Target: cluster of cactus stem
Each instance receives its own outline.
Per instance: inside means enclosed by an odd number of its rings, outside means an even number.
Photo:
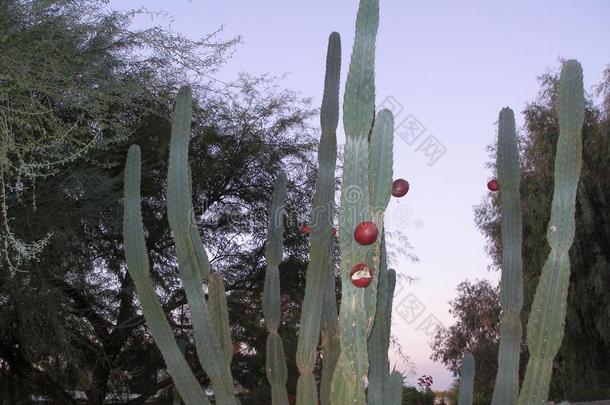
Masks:
[[[388,356],[393,292],[396,281],[396,273],[387,267],[383,219],[392,191],[393,117],[389,110],[381,110],[375,118],[374,79],[375,44],[379,18],[379,0],[361,0],[356,23],[356,36],[344,94],[343,119],[346,136],[338,236],[341,259],[340,275],[342,296],[341,309],[337,310],[333,253],[334,192],[337,151],[336,131],[338,126],[341,46],[339,33],[332,33],[329,37],[323,98],[321,110],[321,136],[318,154],[318,174],[310,224],[310,254],[306,277],[306,287],[302,307],[296,361],[299,373],[296,396],[298,405],[355,405],[376,404],[399,405],[402,400],[402,375],[396,371],[390,373]],[[199,362],[210,380],[217,405],[239,404],[230,370],[232,347],[226,297],[222,277],[211,271],[193,213],[190,170],[187,162],[193,97],[188,86],[178,92],[172,124],[167,194],[169,223],[174,235],[181,280],[186,294],[193,327],[193,336]],[[210,403],[187,363],[163,311],[150,279],[140,204],[140,150],[135,144],[129,150],[125,172],[124,241],[128,270],[135,283],[146,320],[182,400],[189,405]],[[278,173],[269,215],[268,236],[265,255],[267,265],[263,295],[263,315],[268,334],[266,349],[266,372],[274,405],[288,405],[289,398],[286,386],[287,368],[282,340],[278,332],[281,320],[280,265],[283,255],[283,209],[288,181],[285,172]],[[350,274],[355,266],[365,269],[371,277],[366,285],[354,283]],[[314,374],[319,343],[323,356],[321,377],[317,378]],[[357,228],[365,224],[367,241],[359,243]],[[399,192],[403,195],[408,188],[408,182]],[[204,293],[203,284],[207,284],[208,298]]]
[[[321,117],[321,136],[318,155],[319,168],[310,224],[310,253],[300,325],[296,362],[298,370],[297,405],[399,405],[402,400],[402,375],[396,371],[390,373],[388,357],[392,303],[397,274],[387,266],[383,218],[392,192],[393,116],[389,110],[375,111],[374,57],[379,15],[379,0],[360,0],[354,45],[344,92],[343,121],[346,136],[339,217],[340,276],[342,297],[339,312],[335,294],[335,272],[333,258],[334,187],[337,153],[336,129],[338,124],[341,43],[337,32],[329,36]],[[513,111],[506,107],[500,112],[497,164],[500,189],[501,229],[503,248],[500,301],[502,306],[501,336],[498,373],[492,403],[496,405],[538,405],[546,401],[554,357],[562,340],[570,265],[568,252],[574,235],[575,196],[581,164],[581,134],[584,106],[581,66],[573,60],[564,63],[559,89],[559,118],[560,130],[555,165],[555,188],[547,237],[552,250],[542,272],[531,310],[527,334],[530,357],[522,388],[519,394],[519,357],[522,334],[520,316],[523,298],[521,243],[522,230],[518,147]],[[190,170],[187,162],[192,108],[191,90],[185,86],[178,92],[172,125],[167,194],[169,222],[174,235],[179,268],[193,326],[193,336],[199,362],[211,382],[217,405],[238,405],[230,369],[233,350],[224,284],[219,274],[211,271],[193,213]],[[182,400],[189,405],[211,403],[186,362],[151,282],[140,204],[140,152],[137,146],[130,147],[125,170],[124,242],[129,273],[134,281],[148,325]],[[283,255],[283,209],[288,181],[285,172],[278,174],[269,215],[263,309],[268,336],[266,348],[266,370],[274,405],[288,405],[287,368],[282,340],[277,331],[281,321],[280,266]],[[473,354],[466,353],[462,367],[459,405],[472,404],[475,364]],[[381,235],[361,244],[354,233],[363,222],[372,225]],[[350,274],[357,265],[373,275],[364,289],[354,284]],[[321,377],[314,376],[319,342],[323,357]],[[207,284],[207,300],[202,285]]]
[[[574,60],[569,60],[563,63],[559,85],[557,112],[559,128],[554,170],[554,189],[550,219],[547,230],[547,238],[551,251],[542,269],[528,320],[526,337],[529,357],[523,382],[519,392],[519,362],[522,333],[520,315],[523,299],[522,255],[522,221],[520,191],[520,170],[517,138],[513,111],[509,108],[501,109],[499,116],[497,159],[501,222],[502,254],[502,270],[500,286],[500,300],[502,311],[500,346],[498,356],[498,370],[491,405],[539,405],[546,404],[552,372],[553,360],[559,349],[563,338],[570,270],[569,250],[575,233],[575,210],[576,194],[582,162],[582,128],[584,120],[584,96],[581,64]],[[474,377],[474,358],[467,352],[463,360],[460,388],[466,389],[466,393],[460,392],[460,405],[472,405],[472,388]]]

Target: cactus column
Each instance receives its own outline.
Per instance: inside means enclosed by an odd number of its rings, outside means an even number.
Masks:
[[[492,405],[513,405],[517,402],[519,391],[519,363],[522,329],[520,315],[523,299],[522,252],[522,224],[520,190],[520,173],[518,147],[513,110],[509,108],[503,108],[499,115],[497,162],[498,178],[500,186],[501,232],[502,240],[502,274],[501,279],[500,302],[502,307],[501,336],[498,358],[498,368],[492,401]]]
[[[379,8],[378,0],[361,0],[356,22],[356,35],[344,94],[343,119],[346,138],[344,153],[345,159],[343,169],[339,231],[339,237],[341,256],[341,277],[342,295],[339,320],[341,351],[332,382],[331,405],[362,405],[366,403],[364,384],[368,371],[367,340],[368,336],[367,325],[368,320],[366,312],[367,302],[375,301],[377,276],[373,275],[373,281],[367,289],[357,289],[351,284],[349,273],[355,264],[368,262],[370,247],[359,246],[354,239],[354,229],[359,223],[370,219],[368,166],[369,162],[369,136],[375,112],[374,89],[374,57]]]
[[[284,172],[280,170],[275,187],[269,217],[268,237],[265,255],[267,265],[263,295],[263,310],[266,327],[269,333],[266,345],[266,368],[267,378],[271,386],[273,405],[288,405],[288,397],[286,388],[287,376],[287,368],[282,340],[278,333],[281,317],[279,266],[283,255],[283,212],[286,195],[287,179]]]
[[[346,137],[342,185],[339,240],[342,260],[341,267],[342,298],[339,320],[341,352],[332,381],[331,404],[336,405],[352,404],[362,405],[366,403],[364,383],[369,371],[367,342],[373,325],[376,311],[378,274],[381,245],[379,240],[368,246],[359,245],[354,238],[354,229],[363,221],[374,221],[379,230],[383,232],[383,214],[390,197],[392,178],[392,153],[393,119],[391,112],[384,110],[380,112],[373,128],[373,120],[375,112],[374,89],[374,69],[375,45],[379,16],[379,5],[377,0],[361,0],[356,22],[356,35],[344,94],[343,119]],[[358,289],[351,284],[350,273],[353,266],[361,263],[366,264],[372,270],[373,278],[368,288]]]
[[[554,177],[555,181],[550,220],[548,225],[547,236],[551,251],[543,267],[530,313],[527,329],[527,342],[530,355],[519,401],[519,405],[540,405],[546,401],[551,377],[553,360],[559,349],[563,338],[570,270],[569,249],[573,241],[575,229],[575,203],[577,187],[582,164],[582,139],[581,135],[584,118],[584,96],[581,64],[574,60],[567,60],[563,66],[559,87],[558,107],[559,135],[556,152]]]
[[[466,352],[463,359],[461,369],[459,383],[459,390],[458,405],[472,405],[473,401],[474,391],[475,363],[474,357],[471,352]]]
[[[315,378],[313,371],[316,360],[316,350],[320,336],[320,324],[323,308],[325,287],[330,273],[334,276],[331,257],[332,253],[332,228],[334,209],[334,189],[337,149],[336,134],[339,112],[339,92],[341,47],[339,34],[335,32],[329,36],[326,66],[326,71],[320,121],[322,130],[318,154],[319,168],[311,216],[310,256],[307,271],[306,288],[302,308],[296,362],[300,373],[297,389],[297,405],[318,405],[318,395]]]
[[[187,405],[209,405],[210,403],[203,390],[194,376],[182,353],[157,296],[149,275],[150,266],[145,241],[140,202],[141,155],[139,146],[132,145],[129,150],[125,171],[125,182],[124,186],[125,200],[123,227],[126,260],[129,272],[137,289],[141,306],[154,339],[160,350],[169,372],[184,401]]]
[[[375,319],[368,343],[369,367],[368,379],[369,383],[367,395],[368,399],[368,405],[400,405],[402,400],[402,376],[397,370],[390,374],[389,369],[389,360],[388,356],[391,327],[391,317],[393,297],[396,281],[396,272],[392,269],[387,270],[387,263],[385,242],[382,238],[379,272],[377,302]]]
[[[232,405],[238,403],[234,395],[234,390],[230,367],[230,357],[225,355],[231,344],[227,342],[228,315],[226,311],[226,304],[218,306],[217,311],[224,310],[225,312],[211,315],[203,292],[201,281],[210,277],[209,262],[197,229],[192,201],[192,191],[188,152],[192,111],[192,97],[190,89],[186,86],[181,88],[178,94],[173,118],[168,169],[168,219],[175,238],[177,256],[181,278],[188,302],[193,326],[193,334],[200,363],[211,380],[217,403],[223,405]],[[209,283],[210,289],[218,288],[223,284],[221,279]],[[219,300],[226,300],[223,287],[223,293],[209,293]]]

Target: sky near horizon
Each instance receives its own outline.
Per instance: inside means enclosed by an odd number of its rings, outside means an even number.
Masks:
[[[500,274],[487,271],[490,261],[485,252],[485,240],[474,224],[473,207],[481,203],[487,192],[486,182],[493,175],[484,165],[490,159],[486,147],[495,139],[498,111],[508,105],[515,111],[518,128],[524,123],[520,111],[536,97],[539,87],[536,77],[559,68],[559,58],[576,58],[583,65],[585,92],[601,81],[604,70],[610,62],[610,0],[515,1],[430,1],[382,0],[376,58],[376,90],[378,106],[391,107],[396,117],[396,135],[394,153],[394,174],[410,181],[411,189],[405,198],[390,203],[387,224],[390,232],[401,230],[408,238],[420,262],[414,264],[402,256],[392,265],[401,274],[418,278],[417,282],[399,284],[395,296],[392,331],[413,363],[415,371],[408,380],[414,385],[418,376],[429,374],[435,379],[434,389],[446,389],[453,378],[443,365],[430,361],[430,327],[437,323],[447,326],[452,324],[448,302],[455,297],[457,285],[464,280],[488,279],[496,283]],[[152,10],[165,10],[173,15],[172,28],[189,37],[201,37],[224,25],[223,37],[227,39],[239,35],[243,38],[233,57],[215,76],[218,80],[231,81],[241,72],[282,76],[281,85],[298,91],[304,96],[312,97],[314,107],[321,103],[327,41],[330,31],[339,31],[342,41],[342,91],[353,42],[357,0],[266,1],[158,0],[110,0],[110,7],[116,9],[136,8],[143,5]],[[156,23],[167,24],[167,20],[142,19],[135,22],[136,28]],[[342,126],[338,133],[340,145],[344,140]]]

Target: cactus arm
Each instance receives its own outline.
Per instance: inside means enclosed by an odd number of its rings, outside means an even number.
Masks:
[[[370,142],[369,176],[370,182],[370,202],[374,220],[379,221],[383,219],[382,215],[387,207],[391,196],[393,169],[392,171],[393,159],[393,142],[394,120],[392,112],[387,109],[383,109],[378,114],[373,127]]]
[[[381,404],[386,405],[402,405],[403,387],[403,377],[399,371],[393,371],[389,376],[386,386],[386,394],[384,395],[385,401]]]
[[[208,300],[211,318],[217,332],[226,364],[230,365],[233,357],[233,346],[231,336],[231,332],[228,314],[228,308],[224,283],[222,277],[216,273],[210,273],[208,277]]]
[[[377,300],[376,313],[373,327],[368,342],[369,368],[368,379],[369,383],[367,395],[369,405],[382,405],[391,402],[385,400],[390,376],[389,371],[389,361],[388,357],[391,322],[392,300],[396,281],[394,270],[387,270],[387,264],[385,246],[385,241],[382,241],[381,252],[381,260],[378,273]]]
[[[513,111],[509,108],[503,108],[499,115],[499,121],[497,163],[498,177],[501,189],[500,194],[501,217],[502,253],[502,267],[500,301],[502,307],[501,336],[498,358],[498,368],[492,401],[492,405],[515,405],[518,399],[519,389],[519,361],[522,329],[520,315],[523,299],[522,257],[521,253],[522,237],[522,223],[520,193],[520,171],[517,138]]]
[[[474,357],[471,353],[467,352],[464,356],[461,369],[459,384],[459,388],[458,405],[472,405],[473,401],[474,384],[475,370],[475,362]]]
[[[168,219],[175,238],[180,275],[187,298],[193,326],[193,334],[200,363],[211,380],[217,402],[223,405],[232,405],[237,403],[234,394],[233,382],[230,372],[230,366],[223,355],[222,347],[201,286],[202,278],[209,277],[209,263],[198,232],[195,226],[190,175],[188,163],[188,149],[192,109],[192,99],[190,89],[186,86],[181,88],[178,94],[172,123],[172,127],[168,173]]]
[[[569,60],[563,64],[559,86],[558,110],[559,132],[555,162],[555,179],[553,199],[547,237],[551,250],[548,258],[543,267],[534,298],[527,327],[527,341],[530,354],[522,389],[519,399],[521,405],[538,405],[546,402],[551,377],[553,360],[560,347],[563,337],[570,268],[569,249],[573,241],[575,229],[575,199],[582,162],[582,142],[581,135],[584,118],[584,95],[582,79],[582,68],[576,60]]]
[[[335,279],[335,275],[332,257],[330,255],[328,265],[331,271],[327,272],[327,279],[324,294],[324,301],[321,322],[321,346],[323,354],[323,364],[320,385],[320,399],[321,405],[330,405],[331,380],[340,354],[340,343],[337,314],[337,306],[335,288],[336,284]],[[328,246],[331,250],[333,246]]]
[[[306,286],[300,321],[300,328],[296,358],[296,363],[300,373],[297,386],[297,405],[318,405],[318,396],[315,378],[313,371],[316,360],[316,350],[320,337],[320,322],[323,308],[325,287],[328,273],[334,273],[331,263],[332,245],[332,226],[334,211],[334,189],[337,149],[336,134],[339,112],[339,93],[341,50],[339,33],[334,32],[329,36],[326,66],[326,71],[321,113],[321,124],[322,130],[318,155],[319,169],[311,216],[311,238],[310,255],[306,278]]]
[[[383,109],[378,114],[374,123],[370,139],[369,158],[369,190],[372,218],[383,236],[383,226],[384,214],[390,199],[391,194],[393,170],[393,138],[394,120],[393,115],[388,109]],[[372,329],[376,313],[378,277],[374,277],[373,281],[365,293],[365,304],[367,319],[366,327],[368,336]],[[383,240],[381,235],[368,251],[368,260],[371,264],[374,272],[382,266],[380,260]]]
[[[287,368],[282,340],[278,333],[281,318],[279,266],[283,255],[283,212],[286,195],[287,179],[284,172],[280,172],[276,182],[269,217],[268,239],[265,254],[267,265],[263,294],[263,309],[265,324],[269,334],[267,338],[266,349],[266,374],[272,390],[272,399],[273,405],[288,405],[288,397],[286,388],[287,376]]]
[[[370,218],[369,195],[369,150],[368,138],[374,116],[374,60],[375,44],[379,15],[379,7],[378,0],[361,0],[356,21],[356,35],[345,89],[344,100],[343,119],[346,138],[344,153],[345,159],[343,171],[339,233],[340,250],[342,255],[341,272],[342,294],[339,322],[341,345],[341,353],[332,379],[331,400],[332,405],[364,405],[366,401],[364,385],[368,370],[367,337],[367,318],[365,302],[367,293],[370,298],[375,299],[373,282],[365,291],[356,289],[351,283],[349,275],[352,266],[360,262],[368,262],[370,247],[358,246],[353,237],[354,228],[361,222]]]
[[[156,294],[149,276],[149,262],[145,242],[140,202],[140,148],[134,144],[129,150],[125,172],[125,201],[123,226],[125,253],[128,270],[135,283],[142,309],[154,339],[161,352],[169,372],[182,398],[187,405],[211,404],[203,390],[190,369],[176,341],[172,330]]]

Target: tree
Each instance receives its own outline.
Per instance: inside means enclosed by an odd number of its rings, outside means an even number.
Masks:
[[[90,404],[101,404],[108,393],[121,394],[127,390],[141,394],[135,403],[171,385],[171,378],[156,382],[156,372],[164,366],[138,309],[134,288],[125,268],[122,246],[122,172],[128,145],[138,142],[143,152],[143,208],[153,278],[176,332],[190,342],[188,312],[183,316],[184,299],[177,274],[173,242],[166,218],[164,195],[170,115],[177,82],[186,81],[189,71],[199,80],[193,84],[197,100],[190,153],[197,224],[204,237],[214,271],[222,273],[226,281],[234,338],[241,348],[234,363],[236,380],[250,392],[251,403],[261,403],[256,387],[264,386],[264,329],[259,322],[266,218],[275,173],[282,167],[291,177],[287,207],[286,259],[282,268],[282,289],[289,295],[283,329],[295,329],[307,258],[307,238],[297,230],[312,197],[314,172],[312,153],[316,143],[307,121],[313,112],[305,100],[288,91],[281,90],[273,79],[244,76],[224,87],[202,79],[216,69],[233,42],[213,42],[214,35],[195,43],[159,28],[138,32],[127,30],[132,13],[103,14],[98,1],[3,1],[0,16],[5,19],[1,57],[11,54],[23,63],[14,72],[2,66],[1,101],[12,101],[22,93],[23,109],[44,116],[45,124],[26,122],[27,115],[5,107],[3,121],[19,123],[2,134],[12,139],[3,161],[4,199],[3,240],[10,242],[0,258],[0,386],[14,404],[32,393],[43,393],[62,403],[75,403],[71,390],[85,390]],[[19,167],[22,148],[41,148],[71,134],[78,132],[65,148],[59,144],[49,152],[31,155]],[[46,240],[46,248],[28,252],[16,263],[15,250],[23,246],[12,234],[29,241]],[[44,167],[49,171],[26,171],[53,158],[63,163]],[[41,56],[49,60],[47,77],[36,70]],[[186,345],[186,356],[195,364],[190,343]],[[296,342],[286,341],[289,359]],[[143,47],[150,51],[142,55],[135,51]],[[26,136],[29,127],[40,128]]]
[[[418,390],[416,387],[406,386],[403,389],[403,396],[402,405],[433,405],[435,396],[434,392],[427,388],[423,390]]]
[[[113,142],[125,141],[129,135],[128,112],[144,101],[154,105],[154,98],[161,92],[190,77],[196,83],[218,68],[238,40],[219,41],[215,32],[202,40],[189,40],[160,26],[138,31],[128,29],[133,16],[147,11],[107,12],[104,0],[7,0],[0,3],[0,219],[4,229],[2,241],[3,265],[13,272],[23,263],[36,257],[48,242],[49,235],[43,235],[36,241],[27,241],[10,230],[10,199],[19,197],[21,193],[35,188],[37,180],[56,174],[63,165],[82,157],[92,148],[102,149]],[[126,109],[111,108],[121,105]]]
[[[610,394],[610,365],[607,360],[610,355],[610,298],[607,293],[610,277],[610,163],[610,69],[607,69],[603,82],[597,87],[597,93],[605,101],[600,105],[595,105],[590,97],[586,102],[585,119],[583,130],[583,167],[578,187],[576,215],[576,232],[573,245],[570,250],[571,272],[564,338],[559,352],[555,360],[549,400],[585,400],[606,399]],[[525,326],[543,264],[549,252],[546,236],[546,228],[549,220],[553,181],[553,165],[558,134],[556,113],[558,74],[554,72],[541,76],[541,90],[536,100],[528,104],[524,112],[525,126],[521,139],[521,155],[522,177],[521,187],[523,223],[524,301],[522,320]],[[500,239],[497,198],[491,195],[476,211],[476,223],[488,239],[488,249],[494,261],[494,267],[499,268],[501,243]],[[522,364],[528,360],[523,356]]]
[[[467,281],[460,283],[457,288],[458,296],[450,303],[451,307],[450,312],[456,320],[456,324],[444,329],[440,329],[434,337],[431,346],[433,351],[431,359],[435,361],[440,361],[457,377],[459,373],[463,356],[466,351],[472,352],[476,359],[475,386],[475,404],[490,404],[493,391],[493,387],[497,370],[497,354],[499,345],[500,323],[500,313],[501,309],[498,296],[498,288],[493,286],[486,280],[481,280],[474,283]]]

